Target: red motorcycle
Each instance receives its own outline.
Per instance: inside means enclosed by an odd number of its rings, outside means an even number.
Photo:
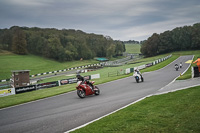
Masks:
[[[98,87],[94,85],[93,85],[94,89],[93,91],[91,85],[88,84],[87,81],[83,81],[83,84],[82,81],[78,81],[77,84],[77,88],[76,86],[77,91],[77,95],[81,98],[84,98],[86,96],[96,94],[94,95],[99,95],[100,93],[100,91]],[[91,80],[91,84],[93,84],[96,82],[92,81]]]

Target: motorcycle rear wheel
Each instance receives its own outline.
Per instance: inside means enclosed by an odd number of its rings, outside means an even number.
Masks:
[[[141,76],[141,81],[144,82],[144,78],[142,77]]]
[[[85,91],[81,90],[77,90],[77,95],[81,98],[85,98]]]

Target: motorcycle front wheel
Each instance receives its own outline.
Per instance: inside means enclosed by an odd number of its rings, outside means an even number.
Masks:
[[[77,90],[77,95],[81,98],[85,98],[85,91],[81,90]]]
[[[96,85],[95,88],[95,95],[99,95],[100,93],[100,91],[98,87]]]
[[[137,83],[139,83],[139,77],[137,77],[139,76],[135,77]]]

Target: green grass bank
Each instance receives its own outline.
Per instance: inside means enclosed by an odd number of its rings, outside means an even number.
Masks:
[[[127,53],[137,53],[138,54],[142,52],[140,52],[141,44],[125,44],[126,52]]]
[[[189,132],[200,133],[200,111],[199,113],[200,108],[199,104],[200,100],[199,96],[200,94],[200,86],[192,88],[162,95],[152,96],[130,106],[117,112],[99,120],[87,126],[77,130],[72,133],[91,133],[95,132],[102,133],[112,132],[119,133],[161,133],[159,132],[166,133],[191,133]]]

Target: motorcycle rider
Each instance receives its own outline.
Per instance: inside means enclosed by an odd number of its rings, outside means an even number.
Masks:
[[[197,60],[192,63],[196,63],[196,64],[198,68],[200,74],[200,57],[197,57]]]
[[[181,61],[179,66],[180,66],[181,69],[182,67],[182,63]]]
[[[77,77],[78,81],[82,81],[81,84],[85,82],[86,80],[86,82],[90,87],[91,85],[92,92],[94,89],[94,87],[92,83],[83,77],[78,73],[76,76],[76,79]]]
[[[178,64],[175,64],[175,69],[178,70],[179,66]]]
[[[133,75],[139,74],[141,77],[142,78],[143,78],[141,72],[137,69],[136,68]]]
[[[85,81],[84,77],[83,77],[79,74],[77,74],[76,77],[78,80],[78,81],[82,81],[83,84],[84,79]]]

